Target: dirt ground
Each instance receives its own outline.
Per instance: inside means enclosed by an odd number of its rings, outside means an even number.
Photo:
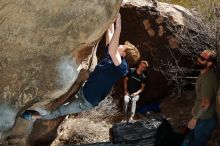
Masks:
[[[61,144],[80,144],[91,143],[104,142],[109,141],[109,130],[112,126],[114,124],[121,121],[123,119],[123,115],[119,109],[118,110],[118,105],[114,103],[112,98],[110,97],[101,104],[101,105],[92,111],[83,113],[77,116],[70,116],[66,118],[58,129],[58,135],[51,145],[52,146],[57,146]],[[189,130],[186,127],[187,123],[190,118],[191,109],[193,104],[194,98],[194,91],[186,91],[181,97],[171,96],[164,98],[161,102],[160,109],[161,107],[161,112],[158,113],[150,112],[141,115],[136,113],[135,120],[139,120],[143,118],[147,118],[148,119],[157,117],[162,116],[168,120],[173,128],[175,132],[185,133]],[[216,129],[211,138],[209,142],[208,146],[220,146],[220,140],[219,136],[220,132],[220,128],[216,128]]]

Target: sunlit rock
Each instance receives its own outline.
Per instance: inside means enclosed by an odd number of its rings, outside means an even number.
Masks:
[[[66,92],[68,88],[72,85],[78,73],[76,69],[81,60],[82,60],[91,52],[91,48],[87,50],[87,54],[78,53],[88,46],[90,46],[100,38],[107,28],[111,25],[115,18],[121,3],[121,0],[85,0],[81,1],[73,0],[39,0],[35,1],[29,0],[21,0],[17,1],[11,0],[2,0],[0,3],[0,75],[0,104],[1,113],[0,124],[0,133],[1,133],[7,130],[13,125],[15,117],[18,111],[25,109],[38,102],[45,102],[58,97],[62,94]]]

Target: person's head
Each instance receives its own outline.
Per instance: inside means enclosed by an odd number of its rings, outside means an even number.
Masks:
[[[140,62],[137,68],[138,71],[141,72],[145,71],[149,66],[149,63],[147,61],[143,60],[141,61]]]
[[[204,50],[204,51],[200,53],[197,60],[197,64],[200,69],[211,68],[216,64],[216,55],[215,51],[211,50]]]
[[[127,40],[124,45],[119,45],[118,50],[121,56],[125,57],[127,62],[131,65],[131,64],[135,64],[140,58],[140,54],[138,49],[133,45],[129,42]]]

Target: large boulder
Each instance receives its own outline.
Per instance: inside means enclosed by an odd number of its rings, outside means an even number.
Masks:
[[[185,78],[188,76],[196,77],[197,73],[194,69],[195,59],[200,51],[211,48],[212,49],[216,49],[216,44],[215,33],[208,27],[199,14],[195,12],[178,5],[174,5],[166,3],[140,0],[124,0],[120,12],[122,16],[122,24],[121,43],[127,40],[134,44],[140,51],[141,55],[141,59],[148,60],[150,65],[150,68],[148,72],[149,80],[142,97],[139,101],[139,104],[142,105],[162,97],[168,92],[172,92],[173,88],[175,91],[182,90],[187,84],[195,82]],[[172,88],[168,88],[170,84]]]
[[[56,98],[67,91],[73,83],[78,73],[76,69],[80,61],[84,59],[91,51],[91,46],[97,41],[113,22],[120,7],[121,0],[85,0],[81,1],[73,0],[39,0],[35,1],[29,0],[21,0],[17,1],[11,0],[1,0],[0,5],[0,75],[1,73],[0,82],[0,138],[4,132],[13,126],[16,116],[18,112],[27,108],[38,102],[48,102],[52,99]]]
[[[160,2],[152,3],[152,1],[140,0],[124,0],[120,10],[122,21],[122,30],[120,40],[122,44],[127,40],[134,44],[140,50],[142,59],[148,60],[151,66],[148,72],[149,80],[142,96],[139,101],[139,106],[141,106],[165,96],[168,90],[169,81],[174,81],[183,80],[185,73],[183,69],[191,71],[190,69],[194,62],[193,57],[196,56],[199,51],[211,47],[214,43],[215,39],[213,38],[212,33],[204,24],[201,18],[196,14],[180,6]],[[76,120],[82,120],[83,126],[79,128],[78,124],[70,124],[66,122],[59,127],[65,127],[62,132],[58,134],[57,139],[63,140],[61,137],[73,129],[79,129],[71,131],[73,132],[80,131],[78,135],[83,138],[86,137],[82,143],[85,143],[87,137],[96,139],[95,137],[101,133],[88,133],[84,134],[79,130],[84,126],[85,126],[84,130],[94,128],[87,125],[89,124],[84,124],[84,121],[79,118]],[[114,89],[113,95],[114,99],[120,100],[121,103],[119,107],[122,107],[123,99],[123,82],[120,82]],[[99,113],[105,113],[104,117],[108,117],[118,121],[121,118],[116,113],[112,116],[102,109]],[[105,42],[101,41],[97,54],[99,56],[101,56]],[[69,139],[65,139],[63,142],[69,143],[72,137],[77,138],[77,135],[68,135]],[[95,123],[102,122],[100,117]],[[106,104],[110,112],[116,108],[109,108]],[[90,113],[89,116],[95,115],[94,113]],[[70,126],[74,127],[69,128]],[[215,46],[213,46],[214,50]]]
[[[91,52],[89,47],[93,42],[99,38],[112,22],[119,7],[119,3],[111,0],[107,1],[89,1],[67,1],[58,3],[59,1],[49,3],[49,1],[28,2],[23,0],[16,2],[12,1],[1,1],[2,8],[0,12],[1,20],[1,46],[8,46],[0,48],[1,56],[0,71],[2,75],[1,80],[0,88],[2,95],[1,99],[6,101],[7,105],[1,107],[2,114],[6,117],[0,123],[5,126],[1,129],[5,130],[12,126],[16,113],[23,107],[27,108],[37,101],[31,99],[38,99],[42,102],[58,97],[68,89],[72,84],[76,75],[72,75],[75,73],[74,63],[76,65]],[[169,81],[174,81],[183,80],[182,76],[193,63],[193,57],[200,51],[211,47],[215,49],[215,39],[213,39],[212,33],[204,24],[201,18],[194,13],[180,6],[157,2],[142,0],[125,0],[120,10],[122,17],[122,29],[120,42],[122,43],[126,40],[128,40],[140,49],[142,59],[148,60],[151,66],[149,73],[149,81],[141,99],[139,104],[143,105],[148,102],[164,96],[167,91]],[[123,94],[122,83],[115,97]],[[44,133],[38,133],[34,129],[32,135],[38,135],[44,136]],[[11,4],[13,6],[11,10],[6,11]],[[21,17],[17,17],[20,13],[26,13]],[[13,23],[5,23],[10,20],[14,20]],[[78,20],[79,17],[85,18],[82,20]],[[73,9],[71,4],[77,6]],[[19,51],[23,48],[27,49],[24,51]],[[99,19],[99,15],[104,16]],[[99,23],[95,21],[97,17]],[[55,122],[53,127],[57,127]],[[32,23],[29,26],[27,22]],[[28,52],[29,56],[24,54]],[[10,121],[8,125],[5,122]],[[96,53],[100,54],[101,50]],[[66,9],[58,9],[62,7]],[[80,30],[79,34],[76,30]],[[31,28],[36,28],[31,31]],[[73,62],[72,58],[76,59]]]

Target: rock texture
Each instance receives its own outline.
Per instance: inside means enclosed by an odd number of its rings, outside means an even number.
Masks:
[[[78,73],[77,73],[76,69],[80,61],[84,59],[91,51],[91,45],[99,39],[108,27],[111,25],[115,18],[121,3],[121,0],[86,0],[80,1],[64,0],[40,0],[36,1],[28,0],[21,0],[17,1],[11,0],[2,0],[0,3],[0,72],[1,75],[0,80],[0,112],[0,133],[8,130],[14,123],[15,118],[18,112],[29,107],[37,102],[47,102],[51,99],[57,98],[67,90],[73,83]],[[82,53],[86,47],[86,54]]]
[[[149,80],[141,100],[139,100],[139,104],[141,105],[164,96],[168,89],[168,85],[173,85],[172,90],[178,86],[182,88],[185,85],[189,83],[185,77],[189,75],[194,67],[194,61],[197,56],[198,52],[209,48],[216,49],[216,46],[214,34],[209,28],[198,14],[180,6],[160,2],[156,2],[140,0],[135,1],[131,0],[125,0],[120,10],[122,17],[122,24],[121,43],[128,40],[140,49],[141,59],[148,60],[151,67],[148,72]],[[196,76],[195,72],[193,76]]]
[[[90,52],[91,44],[99,38],[113,21],[118,10],[121,1],[112,0],[104,1],[101,0],[65,1],[58,0],[54,1],[45,0],[33,1],[23,0],[19,1],[7,0],[0,1],[0,13],[0,38],[1,42],[0,47],[0,69],[1,75],[0,82],[1,104],[0,109],[5,112],[0,113],[1,117],[4,117],[0,124],[1,131],[7,129],[12,126],[17,113],[22,108],[26,108],[39,101],[46,102],[52,98],[58,97],[68,89],[73,83],[76,71],[77,64],[87,56]],[[169,83],[182,83],[176,81],[182,81],[194,63],[193,59],[199,51],[209,48],[216,49],[215,42],[213,38],[212,33],[197,14],[186,9],[180,6],[157,2],[142,0],[124,0],[120,10],[122,17],[122,29],[120,42],[122,43],[127,40],[134,44],[140,51],[142,59],[148,60],[151,66],[148,72],[149,76],[149,81],[143,94],[139,101],[139,105],[143,105],[150,101],[155,100],[163,96],[167,93]],[[122,83],[118,88],[116,88],[114,96],[118,99],[123,94]],[[36,129],[34,134],[44,136],[44,132],[38,133]],[[96,53],[101,55],[101,49]],[[102,48],[103,41],[102,41],[99,47]]]
[[[157,2],[152,4],[152,1],[140,0],[124,0],[120,12],[122,16],[122,29],[120,43],[123,43],[127,40],[137,46],[141,53],[141,58],[149,61],[151,67],[147,73],[149,76],[149,81],[141,98],[140,98],[138,106],[144,105],[151,101],[159,99],[165,96],[169,88],[167,86],[171,83],[179,83],[176,81],[186,80],[183,76],[190,74],[191,68],[193,68],[194,58],[198,52],[208,48],[216,49],[215,40],[212,33],[198,15],[191,11],[180,6]],[[122,107],[123,97],[123,81],[114,88],[113,97],[120,100],[121,103],[119,107],[120,109]],[[184,112],[181,112],[182,117],[175,122],[181,123],[186,121],[185,116],[183,116]],[[101,56],[101,49],[99,49],[97,53]],[[100,48],[106,43],[102,42],[101,41]],[[168,110],[174,111],[171,106]],[[106,143],[106,145],[113,145],[110,143]],[[175,115],[176,115],[176,112],[171,112]],[[104,143],[100,143],[100,145],[104,145]],[[170,103],[173,100],[169,100]],[[173,119],[174,117],[168,117]]]

